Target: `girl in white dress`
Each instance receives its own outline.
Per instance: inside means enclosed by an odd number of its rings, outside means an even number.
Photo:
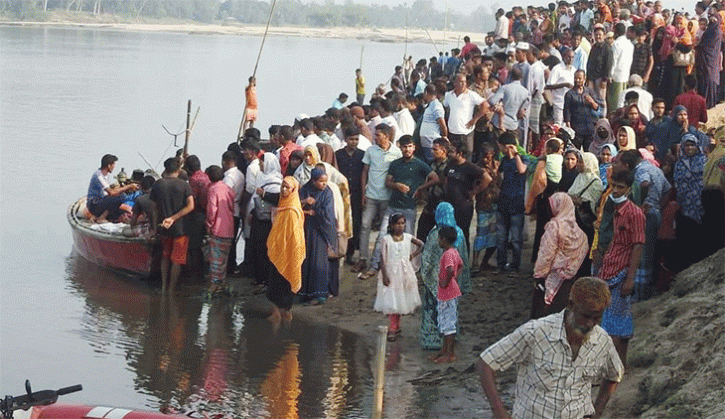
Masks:
[[[400,315],[413,313],[416,308],[421,305],[416,275],[412,262],[422,251],[424,243],[410,234],[404,232],[406,220],[402,214],[396,213],[389,216],[388,233],[382,240],[380,269],[378,273],[377,295],[374,306],[375,310],[388,315],[390,323],[387,337],[389,341],[395,341],[400,333]],[[411,253],[412,245],[416,245],[416,250]]]

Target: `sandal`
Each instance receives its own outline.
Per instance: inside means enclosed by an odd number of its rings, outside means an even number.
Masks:
[[[311,300],[305,303],[306,306],[315,306],[324,305],[324,304],[326,300],[324,297],[318,297],[318,298]]]
[[[351,272],[356,273],[364,271],[367,267],[367,263],[366,260],[359,260],[353,267],[351,270]]]
[[[376,275],[377,273],[377,271],[370,270],[362,274],[361,272],[358,276],[358,278],[361,280],[366,280],[370,279]]]

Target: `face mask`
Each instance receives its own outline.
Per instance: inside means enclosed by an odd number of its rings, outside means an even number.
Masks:
[[[623,195],[618,198],[616,198],[612,195],[611,194],[609,198],[616,204],[620,204],[626,201],[627,200],[627,196],[625,195]]]

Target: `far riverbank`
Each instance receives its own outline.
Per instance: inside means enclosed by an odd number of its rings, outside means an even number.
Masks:
[[[97,30],[106,30],[148,32],[169,32],[205,35],[226,35],[263,36],[266,28],[262,25],[248,25],[235,22],[206,24],[188,21],[165,21],[151,22],[141,21],[135,22],[127,21],[116,16],[54,12],[48,14],[48,19],[44,21],[17,21],[0,18],[0,26],[25,27],[52,27],[85,28]],[[375,42],[400,43],[433,43],[438,50],[443,51],[463,45],[463,36],[469,35],[473,42],[483,43],[486,34],[481,33],[440,31],[411,28],[375,28],[341,27],[318,28],[285,26],[281,27],[270,26],[268,34],[272,36],[303,37],[337,39],[360,39]]]

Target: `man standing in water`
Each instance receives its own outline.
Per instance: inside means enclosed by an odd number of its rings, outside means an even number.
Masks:
[[[356,97],[356,102],[360,105],[364,104],[365,92],[365,79],[362,74],[361,69],[356,69],[355,73],[356,75],[355,83]]]
[[[610,301],[611,296],[608,285],[598,278],[584,277],[576,281],[571,288],[568,306],[564,311],[539,319],[529,321],[485,350],[475,364],[482,386],[491,406],[495,418],[525,417],[546,419],[553,418],[565,418],[600,417],[623,375],[624,369],[611,340],[605,331],[598,325]],[[505,409],[495,383],[495,373],[516,364],[518,370],[514,405],[512,415]],[[601,373],[603,377],[596,400],[592,403],[591,386]]]
[[[194,200],[191,188],[188,183],[178,178],[181,168],[180,160],[176,158],[169,158],[164,163],[166,177],[154,183],[150,193],[150,198],[154,203],[154,220],[152,224],[155,228],[160,228],[161,241],[163,250],[161,264],[162,293],[174,290],[181,271],[181,266],[186,264],[189,238],[184,234],[183,217],[190,213],[194,208]]]

